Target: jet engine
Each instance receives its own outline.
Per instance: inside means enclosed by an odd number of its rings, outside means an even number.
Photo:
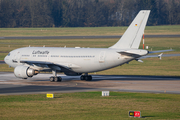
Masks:
[[[24,66],[23,65],[15,67],[14,72],[15,76],[19,78],[27,79],[29,77],[33,77],[33,75],[37,75],[38,73],[38,71],[28,67],[29,66]]]

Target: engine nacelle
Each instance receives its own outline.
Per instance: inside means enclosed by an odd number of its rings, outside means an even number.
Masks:
[[[16,77],[25,79],[29,77],[33,77],[31,76],[36,75],[38,74],[38,71],[30,68],[27,66],[20,65],[22,66],[18,66],[14,69],[14,73]]]
[[[68,72],[64,72],[65,75],[70,76],[80,76],[82,73]]]

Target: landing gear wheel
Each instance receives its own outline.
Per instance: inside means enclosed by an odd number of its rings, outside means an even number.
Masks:
[[[89,76],[85,76],[85,80],[88,81],[89,80]]]
[[[62,78],[60,77],[58,77],[58,81],[61,82],[62,80]]]
[[[85,76],[83,74],[80,78],[81,80],[85,80]]]
[[[86,82],[87,81],[91,81],[92,80],[92,76],[90,75],[86,76],[85,77]]]
[[[50,77],[50,81],[53,82],[61,82],[62,80],[62,78],[60,77],[52,77],[54,76]]]
[[[82,80],[91,81],[92,80],[92,76],[90,75],[83,75],[79,78]]]
[[[54,81],[57,82],[58,82],[59,77],[58,79],[58,77],[54,77]]]
[[[50,77],[50,81],[53,82],[54,82],[54,77]]]
[[[92,80],[92,76],[90,74],[88,77],[89,82],[90,81]]]

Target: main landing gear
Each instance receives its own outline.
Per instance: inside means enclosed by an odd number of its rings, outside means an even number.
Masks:
[[[62,78],[61,77],[57,77],[57,73],[56,70],[52,70],[53,76],[50,77],[50,81],[53,82],[61,82],[62,80]]]
[[[62,78],[61,77],[57,77],[51,76],[50,79],[51,82],[61,82],[62,80]]]
[[[87,74],[89,73],[85,73],[85,75],[83,75],[79,78],[82,80],[91,81],[92,80],[92,76],[90,75]]]

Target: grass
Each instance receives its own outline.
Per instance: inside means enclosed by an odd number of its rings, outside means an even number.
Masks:
[[[139,93],[111,92],[109,97],[101,97],[101,92],[83,92],[81,93],[73,93],[55,94],[55,99],[46,99],[45,94],[33,95],[18,95],[0,96],[0,117],[2,120],[7,119],[57,119],[65,120],[66,119],[82,120],[86,119],[88,120],[97,119],[95,120],[108,119],[114,120],[119,119],[134,119],[128,117],[128,111],[133,110],[137,110],[141,111],[142,117],[149,120],[153,119],[180,119],[180,95],[174,94],[161,94]],[[179,76],[180,65],[179,61],[180,57],[165,57],[161,60],[155,58],[143,59],[144,63],[140,63],[136,61],[133,61],[128,64],[104,71],[96,73],[99,74],[132,75],[162,75]],[[127,27],[102,27],[98,28],[0,28],[0,36],[49,36],[88,35],[121,35],[125,31]],[[0,60],[3,60],[5,56],[8,52],[17,48],[29,46],[29,45],[34,46],[59,47],[67,46],[68,47],[76,47],[74,46],[87,47],[106,48],[112,45],[118,41],[118,39],[71,39],[63,40],[65,39],[56,40],[58,39],[40,40],[4,40],[0,39]],[[155,50],[167,49],[172,48],[177,51],[167,53],[180,53],[180,47],[179,38],[145,38],[145,45],[148,45],[150,49]],[[150,26],[146,27],[145,34],[180,34],[180,26],[179,25],[175,26]],[[0,71],[13,71],[13,68],[8,68],[7,64],[0,64]],[[142,48],[142,44],[141,42],[140,48]]]
[[[63,28],[0,28],[0,35],[1,37],[14,36],[83,36],[100,35],[122,35],[125,31],[128,28],[125,26],[121,26],[119,27],[81,27]],[[145,34],[157,34],[155,35],[162,34],[180,34],[180,25],[170,25],[168,26],[147,26],[145,32]]]
[[[180,100],[180,95],[172,94],[160,94],[140,93],[136,93],[114,92],[110,92],[110,97],[101,97],[101,92],[84,92],[80,93],[71,93],[55,94],[55,99],[46,99],[45,94],[35,95],[22,95],[4,96],[0,96],[0,115],[1,119],[59,119],[63,120],[67,119],[82,120],[86,119],[89,120],[94,119],[98,120],[103,119],[109,119],[113,120],[120,119],[133,119],[128,117],[128,111],[133,110],[137,110],[141,111],[141,117],[148,119],[180,119],[180,103],[179,98]]]
[[[170,35],[168,34],[180,34],[180,25],[170,25],[168,26],[147,26],[145,30],[145,34],[149,34],[153,35],[156,34],[154,35],[162,34],[160,35],[164,34],[166,35],[166,34]]]

